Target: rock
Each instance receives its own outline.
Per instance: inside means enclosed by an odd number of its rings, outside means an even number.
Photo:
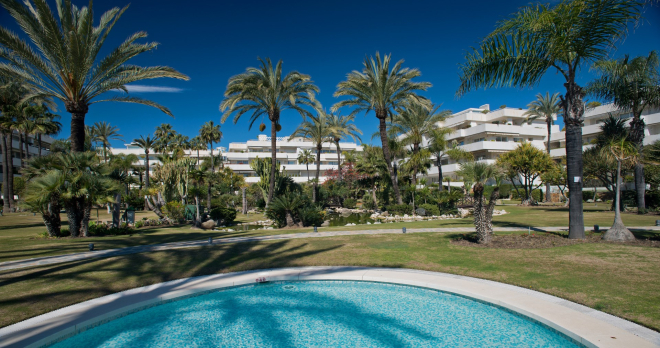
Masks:
[[[379,221],[377,221],[372,224],[381,224],[381,222]]]
[[[321,225],[321,227],[328,227],[330,226],[330,222],[329,220],[325,220]]]
[[[272,227],[273,226],[265,228],[268,230],[270,230],[275,229]]]
[[[227,232],[233,232],[236,230],[231,229],[227,229]]]
[[[593,199],[589,199],[585,202],[589,203],[593,203],[595,201]]]
[[[370,225],[371,225],[371,222],[368,222],[365,224]]]
[[[389,216],[389,213],[386,211],[385,211],[380,214],[380,215],[385,217]]]
[[[408,218],[409,217],[408,214],[404,214],[403,218]]]
[[[201,228],[205,230],[211,230],[215,228],[216,226],[216,225],[215,221],[211,220],[208,220],[208,221],[201,223]]]

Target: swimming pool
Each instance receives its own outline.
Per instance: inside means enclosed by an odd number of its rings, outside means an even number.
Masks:
[[[581,347],[569,338],[548,327],[505,309],[486,303],[440,291],[403,285],[357,281],[294,281],[290,282],[274,282],[227,288],[151,307],[86,330],[52,346],[58,347],[459,347]]]

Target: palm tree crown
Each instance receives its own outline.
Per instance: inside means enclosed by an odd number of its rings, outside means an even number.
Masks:
[[[123,140],[122,136],[119,132],[119,128],[111,125],[104,121],[100,121],[102,122],[97,122],[92,126],[91,131],[92,141],[100,142],[103,148],[103,153],[104,161],[108,160],[107,159],[107,148],[110,147],[110,140]]]
[[[338,97],[346,96],[350,98],[336,103],[332,108],[333,113],[342,107],[353,107],[352,115],[362,112],[366,113],[373,111],[379,120],[380,132],[383,152],[392,180],[395,195],[398,203],[403,204],[392,166],[385,120],[393,115],[393,111],[398,108],[406,101],[413,101],[428,105],[430,104],[427,99],[417,94],[418,91],[423,91],[432,86],[427,82],[416,82],[412,80],[422,74],[416,69],[402,68],[403,60],[398,61],[390,69],[391,55],[385,55],[382,59],[377,51],[375,58],[365,57],[362,72],[354,71],[348,74],[347,80],[339,83],[333,96]]]
[[[257,68],[250,67],[243,73],[230,78],[224,95],[225,99],[220,103],[220,110],[223,114],[221,120],[223,124],[229,116],[234,113],[234,124],[246,113],[251,113],[249,128],[261,117],[267,116],[271,122],[271,172],[267,204],[271,202],[275,184],[276,152],[276,143],[277,129],[280,124],[280,113],[288,109],[296,111],[304,118],[313,115],[302,106],[317,108],[317,103],[314,96],[319,90],[308,75],[293,71],[282,76],[282,60],[274,66],[269,58],[259,59],[261,67]]]
[[[170,110],[155,102],[132,96],[114,96],[101,100],[96,99],[108,91],[119,90],[127,92],[126,84],[142,80],[166,77],[187,80],[188,77],[169,67],[162,66],[144,67],[125,64],[131,59],[142,53],[154,50],[158,46],[156,42],[140,44],[135,42],[147,36],[146,32],[138,32],[130,36],[119,46],[110,52],[106,57],[100,58],[99,53],[109,33],[126,9],[113,8],[103,14],[97,26],[93,26],[94,18],[91,0],[88,7],[77,8],[68,0],[56,1],[59,20],[55,17],[46,0],[29,0],[24,3],[14,0],[0,0],[1,4],[17,22],[30,39],[31,45],[24,41],[17,35],[4,28],[0,28],[0,57],[10,63],[0,65],[0,73],[24,81],[32,91],[33,96],[51,97],[61,100],[72,115],[71,130],[71,141],[72,151],[84,151],[84,119],[91,104],[103,101],[110,101],[136,103],[155,107],[171,116]]]
[[[145,174],[146,172],[145,181],[145,188],[149,188],[150,171],[149,168],[149,155],[150,151],[154,146],[156,144],[157,138],[152,138],[149,136],[145,137],[141,135],[139,139],[134,139],[133,142],[135,145],[143,149],[145,153]]]
[[[220,142],[222,137],[222,133],[220,130],[220,125],[215,125],[213,121],[208,121],[200,128],[199,135],[201,139],[205,142],[209,144],[211,155],[212,172],[215,172],[215,165],[213,155],[213,142]]]
[[[330,113],[327,118],[328,127],[330,128],[330,137],[334,142],[337,149],[337,152],[339,180],[342,180],[341,161],[341,151],[339,143],[342,139],[350,138],[361,142],[360,136],[363,132],[353,123],[355,115],[342,116],[338,114]]]
[[[561,114],[562,110],[560,98],[560,93],[554,93],[551,97],[547,91],[545,95],[540,93],[536,95],[536,100],[527,105],[528,109],[523,115],[527,115],[527,121],[529,122],[538,119],[542,119],[546,122],[548,134],[547,145],[547,152],[550,153],[551,126],[554,124],[554,119]]]

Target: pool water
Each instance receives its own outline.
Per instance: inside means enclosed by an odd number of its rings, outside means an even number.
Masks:
[[[53,347],[581,347],[567,337],[541,324],[499,307],[444,292],[409,286],[357,281],[307,281],[303,282],[272,282],[224,289],[148,308],[95,327],[54,345]]]

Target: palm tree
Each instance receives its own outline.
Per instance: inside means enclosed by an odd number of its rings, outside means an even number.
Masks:
[[[473,160],[473,154],[462,149],[455,140],[450,145],[445,137],[453,131],[447,128],[438,128],[430,134],[428,150],[436,157],[436,164],[438,168],[439,181],[439,190],[443,191],[443,181],[444,179],[442,169],[442,157],[446,156],[450,159],[457,161],[464,160]],[[449,185],[448,188],[450,190]]]
[[[615,106],[621,110],[630,110],[633,115],[629,125],[630,129],[630,140],[637,146],[639,154],[643,152],[643,145],[645,124],[641,117],[644,110],[660,107],[660,82],[659,59],[656,51],[651,51],[649,55],[637,57],[631,60],[627,54],[624,58],[617,60],[603,60],[594,64],[594,68],[601,76],[590,84],[587,89],[588,93],[604,99],[613,101]],[[645,195],[644,168],[642,161],[637,161],[635,165],[635,184],[637,196],[638,213],[645,213]]]
[[[412,146],[412,152],[411,159],[417,157],[420,151],[420,146],[423,142],[425,138],[430,138],[439,128],[438,123],[452,113],[448,110],[438,111],[440,104],[429,109],[423,104],[412,102],[404,102],[397,111],[399,111],[392,120],[390,127],[390,131],[398,136],[402,136],[401,141],[402,145],[407,146]],[[412,164],[412,184],[416,185],[420,159],[416,159],[415,164]]]
[[[289,109],[295,110],[304,118],[312,114],[301,106],[316,107],[314,93],[318,93],[319,89],[311,81],[310,76],[293,71],[282,77],[282,60],[273,67],[271,60],[267,58],[264,60],[259,58],[260,68],[250,67],[243,73],[230,78],[225,93],[225,98],[220,105],[220,109],[223,113],[222,120],[223,124],[229,116],[234,113],[234,124],[246,113],[251,112],[249,129],[261,117],[267,115],[271,123],[271,170],[267,205],[272,201],[275,182],[276,154],[277,128],[280,124],[280,112]]]
[[[161,125],[156,127],[154,134],[154,138],[157,138],[158,140],[154,146],[154,151],[159,153],[163,153],[167,151],[169,144],[176,133],[173,129],[171,125],[166,123],[162,123]]]
[[[195,227],[201,227],[200,206],[200,202],[199,195],[201,191],[199,186],[206,184],[208,185],[209,178],[210,174],[206,170],[192,169],[189,174],[191,182],[194,186],[192,194],[194,195],[196,210]]]
[[[61,131],[62,125],[59,121],[57,121],[60,117],[59,115],[53,114],[49,111],[47,107],[42,106],[42,110],[35,119],[36,127],[35,131],[38,150],[38,156],[41,157],[42,155],[42,143],[41,139],[42,135],[53,135],[57,134]]]
[[[323,142],[327,142],[331,139],[332,133],[328,123],[328,117],[326,113],[322,111],[319,111],[317,116],[309,116],[310,120],[303,121],[295,131],[291,135],[289,139],[290,140],[296,137],[302,137],[308,139],[313,142],[316,147],[316,171],[315,180],[313,184],[313,202],[317,202],[316,201],[320,172],[321,151],[323,146]]]
[[[303,149],[299,154],[297,159],[298,163],[307,165],[306,166],[307,170],[308,183],[310,181],[309,178],[309,164],[314,162],[314,156],[311,149]]]
[[[174,134],[174,135],[168,145],[168,149],[172,154],[173,157],[179,159],[185,157],[185,151],[190,149],[189,137],[182,134]]]
[[[381,177],[381,173],[388,173],[388,168],[383,158],[383,154],[382,149],[373,146],[363,145],[363,151],[357,161],[356,166],[357,171],[371,180],[370,185],[370,189],[374,206],[378,207],[378,202],[376,193],[377,189],[377,179]]]
[[[639,161],[639,153],[636,144],[625,137],[621,137],[613,139],[605,146],[601,150],[604,156],[617,162],[616,190],[615,201],[615,218],[612,226],[603,236],[603,240],[616,241],[630,241],[635,239],[634,235],[625,227],[621,218],[620,210],[621,170],[622,165],[633,166]]]
[[[111,125],[104,121],[97,122],[91,127],[92,133],[93,141],[101,143],[103,151],[103,155],[104,163],[107,163],[107,150],[110,146],[110,140],[123,140],[122,136],[119,132],[119,128]]]
[[[488,204],[486,204],[484,194],[484,185],[487,180],[497,175],[497,170],[495,166],[481,162],[470,161],[461,165],[457,174],[463,177],[464,181],[471,184],[466,186],[466,189],[474,183],[473,189],[474,197],[474,209],[473,209],[475,229],[477,234],[478,242],[485,244],[490,243],[493,232],[492,225],[492,215],[495,204],[499,196],[499,186],[496,186],[491,195]]]
[[[540,93],[536,95],[537,100],[534,101],[527,105],[528,109],[523,115],[527,115],[527,121],[530,122],[536,119],[541,119],[545,120],[547,127],[547,137],[546,150],[549,155],[550,153],[551,131],[554,120],[561,113],[562,109],[560,98],[560,93],[556,93],[551,96],[546,92],[545,96]],[[550,184],[546,182],[546,202],[550,202]]]
[[[470,91],[483,87],[487,88],[503,86],[531,87],[537,84],[549,69],[553,68],[564,77],[566,92],[561,101],[566,129],[566,144],[567,166],[570,199],[569,210],[569,238],[585,238],[582,202],[583,171],[582,158],[582,119],[585,108],[583,98],[585,93],[576,81],[579,71],[589,64],[605,58],[617,41],[627,36],[629,24],[640,19],[647,1],[615,0],[565,0],[554,6],[542,4],[531,5],[520,9],[512,18],[499,22],[496,29],[483,40],[479,47],[466,55],[466,63],[460,66],[460,86],[456,95],[461,96]]]
[[[141,135],[139,139],[134,139],[133,142],[135,145],[143,149],[145,153],[145,188],[149,188],[150,171],[149,168],[149,154],[151,149],[153,149],[154,145],[159,138],[152,138],[149,136],[145,137]]]
[[[155,43],[139,44],[135,42],[147,36],[145,32],[134,33],[104,58],[97,57],[109,33],[126,9],[113,8],[103,14],[97,26],[93,25],[94,17],[91,0],[88,7],[79,8],[72,5],[71,0],[56,1],[59,20],[55,16],[45,0],[29,0],[24,3],[14,0],[0,0],[0,4],[9,12],[30,39],[30,44],[3,28],[0,32],[0,56],[10,64],[0,65],[0,73],[24,82],[31,89],[34,96],[51,97],[62,101],[67,111],[72,114],[71,127],[71,150],[77,152],[84,151],[85,135],[84,131],[85,117],[91,104],[104,101],[137,103],[154,107],[171,116],[170,110],[163,106],[152,101],[132,96],[114,96],[101,100],[96,99],[107,92],[118,90],[128,92],[126,84],[147,79],[162,78],[172,78],[188,80],[188,77],[169,67],[162,66],[144,67],[125,64],[132,58],[142,53],[154,50],[159,45]]]
[[[113,167],[124,175],[126,179],[124,182],[126,195],[129,195],[130,174],[129,172],[132,168],[135,162],[136,162],[140,159],[134,154],[127,154],[125,155],[121,155],[113,156],[110,161],[111,166]]]
[[[222,133],[220,130],[220,125],[215,125],[213,121],[208,121],[201,127],[199,133],[199,137],[205,142],[209,144],[210,150],[211,162],[211,166],[212,172],[215,172],[215,166],[213,152],[213,142],[220,142],[222,137]]]
[[[190,149],[196,151],[197,153],[197,167],[201,166],[200,165],[200,155],[199,151],[207,149],[207,146],[205,142],[200,136],[195,136],[197,137],[193,137],[190,141]]]
[[[339,141],[343,139],[350,138],[362,142],[359,136],[363,132],[357,128],[354,122],[355,115],[342,116],[338,114],[328,114],[328,125],[331,131],[331,136],[336,146],[337,150],[338,168],[339,180],[342,181],[341,162],[341,151]]]
[[[398,205],[403,203],[394,171],[391,161],[391,156],[388,141],[386,122],[387,116],[392,117],[394,109],[398,108],[406,101],[412,100],[429,104],[427,99],[417,94],[418,91],[425,91],[432,85],[427,82],[412,82],[414,78],[418,77],[422,74],[416,69],[402,68],[403,60],[398,61],[390,70],[390,63],[391,55],[385,55],[382,59],[377,51],[375,58],[365,58],[363,72],[355,71],[348,74],[346,81],[340,82],[334,95],[336,97],[347,96],[351,98],[336,103],[331,110],[335,112],[342,107],[355,107],[350,115],[354,115],[361,112],[373,111],[379,121],[380,136],[385,160],[387,164]]]

